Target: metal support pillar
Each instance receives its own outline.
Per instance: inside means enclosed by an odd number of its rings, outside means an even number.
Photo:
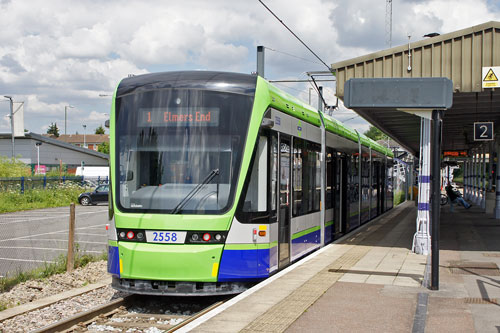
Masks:
[[[475,203],[473,204],[477,204],[478,194],[477,170],[477,155],[476,151],[473,150],[473,177],[473,196],[472,201]]]
[[[258,75],[264,78],[264,66],[265,60],[264,55],[264,46],[257,46],[257,75]]]
[[[467,198],[469,201],[472,197],[472,192],[471,177],[471,173],[472,165],[470,157],[466,162],[467,162],[467,183],[468,193]]]
[[[482,190],[481,205],[481,209],[486,210],[486,150],[483,146],[482,151],[482,178],[481,176],[482,182]]]
[[[408,197],[409,181],[409,167],[408,165],[404,165],[405,175],[405,187],[404,185],[405,191],[405,202],[408,201]]]
[[[492,185],[493,181],[492,177],[493,165],[493,158],[494,152],[493,154],[494,148],[494,143],[493,141],[489,143],[489,148],[488,167],[487,179],[488,183],[488,191],[491,192],[492,190]]]
[[[416,232],[413,241],[412,251],[418,254],[428,255],[430,251],[431,240],[429,227],[430,215],[429,217],[430,199],[430,160],[431,138],[431,120],[426,118],[421,118],[420,151],[420,168],[418,182],[418,210],[416,222]]]
[[[469,164],[470,168],[469,173],[469,186],[470,192],[469,199],[472,203],[474,200],[474,153],[471,149],[472,156],[470,159]]]
[[[410,196],[410,200],[413,201],[414,201],[413,190],[414,178],[414,167],[415,159],[413,156],[412,161],[412,162],[410,165],[409,180]]]
[[[476,153],[476,171],[477,187],[476,204],[479,206],[481,206],[481,151],[478,149]]]
[[[467,171],[468,173],[468,163],[466,158],[463,163],[463,181],[464,185],[463,196],[465,200],[468,200],[468,176]]]
[[[432,254],[431,287],[432,290],[439,290],[439,242],[440,236],[439,232],[440,226],[440,181],[439,174],[440,176],[441,153],[441,111],[437,110],[434,110],[432,115],[433,125],[432,150],[432,173],[434,176],[432,182],[432,205],[431,218],[432,230],[431,235],[432,245],[431,250]]]
[[[472,176],[471,178],[472,170],[472,158],[469,158],[467,161],[468,168],[467,169],[467,174],[468,192],[468,200],[471,200],[472,198]]]
[[[372,163],[372,150],[370,146],[369,151],[369,186],[368,190],[369,200],[369,207],[368,211],[369,219],[370,221],[372,218],[372,190],[373,186],[372,181],[373,181],[372,168],[373,170]]]
[[[500,141],[499,141],[497,142],[496,143],[496,154],[497,158],[496,169],[495,176],[496,174],[496,182],[495,186],[496,190],[496,197],[495,208],[494,213],[495,219],[500,219],[500,167]]]

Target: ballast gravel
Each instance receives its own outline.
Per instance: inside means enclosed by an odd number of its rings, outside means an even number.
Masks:
[[[31,302],[69,290],[85,286],[108,277],[106,261],[91,262],[83,268],[79,268],[69,273],[60,274],[41,280],[35,280],[22,283],[7,292],[0,293],[0,302],[11,307]],[[55,303],[47,307],[29,312],[6,320],[0,323],[0,332],[26,332],[41,328],[60,320],[90,309],[107,302],[112,299],[124,296],[125,294],[114,291],[110,285],[84,294]]]

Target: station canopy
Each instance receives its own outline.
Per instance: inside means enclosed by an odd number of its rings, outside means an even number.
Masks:
[[[335,63],[331,65],[336,74],[337,80],[336,95],[344,101],[344,83],[351,78],[416,78],[445,77],[453,81],[453,106],[444,112],[443,119],[442,149],[446,151],[467,151],[480,145],[485,141],[474,141],[474,122],[493,122],[496,133],[500,126],[500,88],[493,88],[500,85],[500,22],[491,21],[483,24],[370,54],[352,59]],[[355,112],[390,136],[415,156],[419,156],[420,136],[420,117],[414,114],[395,109],[373,108],[354,109]],[[485,82],[489,87],[483,88]]]

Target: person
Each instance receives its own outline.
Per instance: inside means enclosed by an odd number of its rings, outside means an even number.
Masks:
[[[462,205],[467,209],[468,209],[472,206],[471,205],[465,201],[461,195],[461,193],[456,190],[449,184],[446,188],[446,192],[448,196],[450,201],[451,211],[453,211],[453,203],[457,203],[457,202]]]

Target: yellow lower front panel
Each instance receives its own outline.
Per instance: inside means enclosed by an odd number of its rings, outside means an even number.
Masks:
[[[223,248],[223,244],[213,245],[177,245],[155,244],[124,242],[119,242],[120,272],[120,278],[152,280],[186,281],[201,282],[217,282],[218,268]]]

